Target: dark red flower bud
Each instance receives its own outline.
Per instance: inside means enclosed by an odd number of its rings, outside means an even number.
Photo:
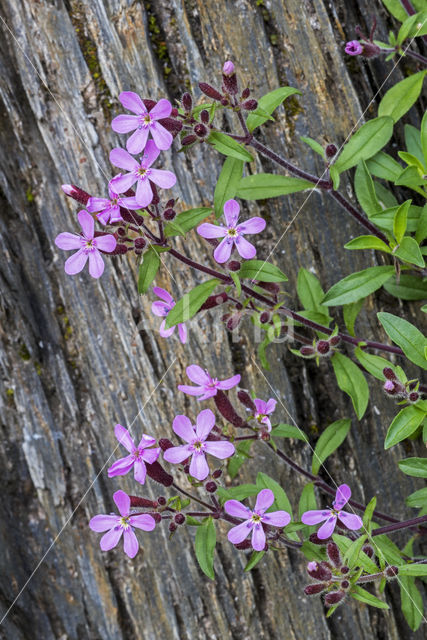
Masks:
[[[235,73],[236,72],[234,72],[229,75],[227,75],[223,73],[223,85],[226,92],[231,95],[236,95],[238,92],[238,88],[237,77]]]
[[[163,216],[165,220],[169,221],[173,220],[176,216],[176,213],[173,208],[169,208],[164,211]]]
[[[159,513],[150,513],[150,514],[153,518],[157,524],[161,522],[162,518],[161,514]]]
[[[176,531],[177,527],[178,526],[174,523],[176,522],[171,522],[169,525],[169,531],[172,533]]]
[[[212,477],[215,479],[217,479],[222,475],[222,471],[221,469],[217,469],[212,473]]]
[[[250,93],[250,89],[249,88],[245,88],[242,92],[241,98],[244,100],[245,100],[249,97]]]
[[[329,339],[329,341],[330,345],[335,347],[336,346],[340,343],[341,339],[340,336],[336,335]]]
[[[120,207],[120,213],[124,221],[133,224],[140,225],[144,222],[144,218],[140,215],[134,211],[131,211],[122,207]]]
[[[151,111],[154,107],[157,104],[155,100],[149,99],[143,99],[144,106],[145,106],[148,111]]]
[[[340,568],[340,572],[345,575],[346,574],[347,574],[350,570],[348,566],[343,566]]]
[[[338,150],[335,144],[331,143],[333,144],[328,144],[325,150],[325,154],[328,159],[333,158],[336,154]]]
[[[174,520],[178,525],[180,525],[184,524],[186,519],[184,514],[180,513],[179,513],[175,515]]]
[[[172,442],[169,439],[165,438],[161,438],[160,440],[159,438],[158,444],[162,451],[166,451],[168,449],[173,447],[174,446]]]
[[[217,90],[207,83],[201,82],[200,84],[199,82],[199,87],[202,92],[203,93],[209,97],[215,100],[220,101],[222,100],[222,96]]]
[[[181,141],[181,143],[183,146],[187,146],[191,144],[192,144],[198,140],[197,136],[194,134],[190,134],[185,136],[184,136]]]
[[[325,599],[325,603],[327,606],[331,606],[337,604],[341,602],[345,596],[345,592],[341,591],[335,591],[327,594],[326,593]]]
[[[260,322],[264,324],[268,322],[270,319],[270,312],[266,311],[263,311],[260,315]]]
[[[318,538],[317,533],[312,533],[309,537],[309,541],[313,543],[314,544],[321,545],[325,545],[325,540],[321,539]]]
[[[253,111],[257,109],[258,105],[258,104],[257,100],[253,99],[249,99],[249,100],[244,101],[241,106],[244,110],[249,111]]]
[[[245,426],[245,422],[236,412],[225,393],[221,390],[218,390],[216,395],[214,396],[214,400],[217,408],[223,417],[236,427],[241,427]]]
[[[240,402],[254,413],[256,413],[256,408],[251,397],[250,396],[246,391],[240,390],[237,395]]]
[[[119,227],[117,230],[117,234],[120,236],[125,236],[127,232],[126,231],[123,227]]]
[[[207,492],[211,493],[215,493],[217,489],[217,485],[216,483],[212,481],[208,481],[205,485],[205,488]]]
[[[390,566],[385,569],[385,576],[388,578],[394,578],[398,575],[399,571],[398,567],[396,566]]]
[[[251,548],[252,546],[250,540],[247,539],[243,541],[234,545],[236,549],[242,550],[246,550]]]
[[[307,573],[313,578],[320,581],[329,581],[332,577],[332,573],[328,566],[325,563],[309,562],[307,566]]]
[[[232,331],[237,328],[240,323],[242,318],[241,314],[237,313],[232,315],[227,319],[226,326],[227,330]]]
[[[200,117],[201,121],[205,124],[208,124],[209,122],[209,117],[210,119],[209,112],[205,109],[200,112]]]
[[[157,508],[158,504],[157,501],[155,501],[140,497],[136,496],[130,495],[130,506],[133,507],[153,508]]]
[[[179,115],[179,112],[177,108],[175,107],[173,107],[171,111],[170,117],[175,118]]]
[[[363,57],[367,59],[373,58],[379,55],[381,51],[380,47],[379,47],[372,42],[365,42],[361,43],[363,48],[362,57]]]
[[[313,347],[308,346],[304,346],[300,348],[300,351],[301,355],[306,356],[314,355],[315,353],[315,351]]]
[[[408,397],[409,401],[412,403],[414,403],[418,401],[420,397],[419,393],[415,392],[411,392]]]
[[[84,205],[87,205],[88,199],[92,196],[86,192],[78,187],[74,185],[70,185],[64,184],[61,188],[66,195],[74,199]]]
[[[195,125],[194,130],[197,136],[201,138],[206,137],[208,130],[204,124],[200,123],[199,123]]]
[[[173,482],[173,477],[164,470],[158,461],[151,464],[146,463],[147,473],[153,480],[166,487],[170,486]]]
[[[228,106],[229,104],[229,100],[226,98],[222,98],[221,101],[221,105],[224,106]]]
[[[341,588],[347,590],[350,586],[350,582],[347,580],[343,580],[341,583]]]
[[[326,355],[330,350],[330,345],[328,341],[324,340],[319,340],[316,345],[317,352],[322,355]]]
[[[135,248],[134,253],[135,251],[135,254],[139,256],[140,255],[142,255],[143,251],[143,249]]]
[[[396,376],[393,370],[389,367],[385,367],[383,370],[383,375],[389,380],[396,380]]]
[[[139,237],[134,240],[135,247],[136,247],[140,249],[146,248],[145,247],[147,243],[146,239],[143,237]]]
[[[260,282],[259,281],[258,286],[275,295],[280,292],[280,286],[276,283],[269,282],[263,283],[265,282]]]
[[[362,551],[371,558],[374,556],[374,550],[372,546],[368,544],[364,544],[362,548]]]
[[[241,267],[241,263],[239,261],[235,260],[231,260],[226,265],[229,270],[234,272],[239,271]]]
[[[224,292],[221,293],[216,295],[209,296],[202,306],[201,305],[200,311],[201,311],[213,308],[222,304],[228,300],[228,294]]]
[[[185,110],[185,111],[190,112],[192,109],[192,103],[193,105],[192,96],[187,92],[183,94],[182,99],[182,104]]]
[[[335,542],[331,541],[332,542],[328,542],[326,550],[327,550],[327,554],[330,560],[335,566],[336,567],[341,567],[342,563],[339,549]]]
[[[316,595],[320,593],[328,586],[322,583],[317,583],[319,584],[312,584],[305,587],[304,590],[305,595]]]
[[[111,256],[112,255],[123,255],[128,252],[128,248],[126,245],[122,244],[116,244],[116,245],[115,249],[111,252],[109,252]]]
[[[175,204],[175,199],[170,199],[166,204],[165,208],[167,209],[168,208],[173,208]]]
[[[157,499],[158,504],[162,506],[166,505],[166,498],[163,496],[159,496]]]
[[[189,474],[190,470],[190,468],[189,464],[185,464],[187,465],[184,465],[183,469],[184,473]]]
[[[160,200],[157,189],[156,185],[152,182],[150,182],[151,187],[153,196],[152,203],[150,204],[155,205],[159,204]]]
[[[172,117],[164,118],[158,120],[161,125],[171,133],[174,137],[181,132],[183,125],[181,121],[176,119]]]

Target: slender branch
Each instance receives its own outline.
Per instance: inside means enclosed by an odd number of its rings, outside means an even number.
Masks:
[[[374,225],[364,216],[343,196],[339,192],[335,190],[328,191],[332,198],[337,202],[357,221],[374,235],[383,241],[388,245],[388,240],[386,236]]]
[[[361,583],[365,583],[377,580],[378,579],[384,578],[384,574],[383,572],[379,572],[379,573],[367,575],[361,577],[357,580],[357,584]]]
[[[372,536],[376,536],[389,533],[394,531],[411,527],[427,522],[427,515],[419,517],[389,525],[384,526],[374,530],[371,533]],[[427,530],[423,529],[423,533],[426,532],[427,534]]]
[[[420,54],[411,50],[412,49],[406,49],[405,51],[405,55],[407,55],[426,65],[427,65],[427,58]],[[423,38],[427,43],[427,36],[423,36]]]
[[[176,482],[173,482],[171,486],[172,486],[178,491],[187,497],[196,502],[207,508],[211,511],[214,511],[213,507],[209,504],[203,501],[189,493],[185,490],[180,487]]]

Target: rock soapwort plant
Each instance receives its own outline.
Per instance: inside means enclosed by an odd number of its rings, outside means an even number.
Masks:
[[[63,185],[64,192],[84,207],[77,215],[82,233],[60,233],[55,242],[60,249],[77,251],[64,262],[67,275],[78,274],[89,260],[89,274],[96,279],[103,274],[105,257],[134,254],[139,263],[138,293],[153,293],[152,313],[162,319],[159,336],[170,339],[176,326],[182,343],[186,343],[188,322],[205,311],[221,312],[226,328],[232,332],[247,319],[263,334],[257,351],[262,367],[269,368],[267,346],[287,339],[290,351],[298,357],[329,360],[339,388],[351,398],[356,418],[362,420],[369,402],[370,386],[381,384],[397,412],[385,435],[385,450],[408,438],[427,440],[427,388],[420,377],[427,368],[427,340],[416,326],[397,315],[380,311],[376,317],[390,340],[383,344],[355,334],[356,320],[366,298],[382,287],[398,300],[424,301],[420,313],[426,313],[427,163],[427,114],[419,126],[404,125],[405,148],[396,153],[391,142],[395,124],[410,110],[422,92],[427,60],[410,48],[415,37],[427,36],[427,12],[415,3],[385,3],[402,25],[386,44],[374,40],[375,23],[369,35],[347,43],[345,50],[349,56],[406,56],[413,65],[412,73],[388,90],[379,103],[377,116],[362,124],[340,148],[307,138],[301,140],[325,161],[322,176],[313,175],[261,143],[257,131],[289,96],[302,93],[293,87],[280,87],[256,99],[247,86],[241,89],[233,61],[226,61],[217,87],[203,81],[198,85],[205,99],[197,105],[187,92],[176,107],[163,97],[157,102],[127,90],[118,97],[127,112],[112,119],[113,131],[130,136],[109,154],[112,165],[122,170],[104,187],[109,197],[90,194],[73,185]],[[366,506],[352,499],[349,485],[331,486],[318,472],[346,438],[352,421],[345,417],[325,427],[313,449],[306,434],[296,426],[276,420],[276,399],[257,398],[257,391],[240,389],[241,375],[220,379],[196,363],[185,369],[190,383],[183,379],[177,388],[177,406],[183,405],[183,394],[195,397],[192,415],[177,414],[158,442],[150,433],[134,439],[124,425],[115,426],[116,439],[129,453],[108,468],[109,478],[133,473],[138,488],[153,480],[171,493],[154,499],[118,491],[112,496],[120,514],[95,515],[89,523],[92,530],[104,534],[99,542],[104,552],[115,547],[123,536],[124,552],[133,559],[138,550],[140,534],[167,525],[171,536],[184,526],[195,528],[195,553],[203,573],[214,580],[214,553],[218,531],[227,531],[228,541],[240,552],[249,553],[245,570],[250,571],[267,552],[287,549],[306,557],[309,582],[303,593],[323,596],[328,616],[351,598],[382,610],[389,607],[380,596],[388,581],[398,581],[404,615],[412,629],[417,629],[424,617],[418,584],[427,579],[427,558],[421,554],[420,544],[427,531],[427,487],[406,497],[406,506],[419,509],[417,516],[401,521],[378,509],[376,496]],[[315,188],[324,192],[361,226],[362,234],[346,243],[345,250],[373,250],[382,255],[380,264],[346,276],[325,293],[317,277],[302,267],[298,273],[297,294],[302,308],[294,310],[284,304],[286,275],[258,251],[257,239],[267,226],[263,217],[244,218],[240,202],[262,200]],[[178,185],[174,173],[157,167],[174,140],[189,155],[197,144],[208,145],[226,157],[213,194],[212,206],[179,211],[179,193],[164,194]],[[238,483],[240,467],[267,447],[296,474],[306,480],[297,511],[280,484],[260,469],[253,483]],[[153,284],[163,264],[178,260],[188,271],[189,290],[177,301],[168,291]],[[173,238],[194,232],[206,241],[213,254],[208,264],[177,249]],[[303,468],[278,445],[289,438],[299,439],[312,450],[312,469]],[[411,476],[427,478],[426,458],[406,458],[399,462],[400,470]],[[340,190],[341,174],[353,169],[357,207]],[[247,168],[257,153],[275,165],[279,173],[257,173]],[[392,534],[405,529],[410,537],[402,548],[393,541]],[[342,306],[344,326],[338,326],[330,311]],[[193,271],[208,277],[200,284],[190,286]],[[322,506],[321,494],[333,499],[332,506]],[[206,400],[217,410],[199,407]],[[376,594],[365,586],[375,582]],[[224,112],[230,116],[224,131]]]

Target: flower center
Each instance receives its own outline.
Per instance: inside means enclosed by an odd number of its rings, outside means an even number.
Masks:
[[[211,379],[207,386],[207,387],[213,389],[211,388],[216,388],[219,382],[218,379],[214,378],[216,379]]]
[[[83,243],[83,249],[85,253],[89,253],[95,251],[96,249],[96,243],[94,239],[89,239],[91,240],[84,240]]]
[[[138,129],[149,127],[152,123],[153,122],[149,114],[145,114],[147,115],[142,116],[139,118],[139,122]]]
[[[255,417],[258,422],[261,423],[262,423],[263,418],[267,417],[266,416],[266,414],[257,413]]]
[[[110,201],[111,208],[112,207],[113,207],[117,206],[118,202],[118,200],[119,199],[115,198]]]
[[[202,451],[203,447],[203,443],[199,440],[196,440],[196,441],[192,443],[192,445],[196,452],[198,452]]]
[[[228,237],[234,238],[238,236],[238,232],[236,228],[232,227],[230,228],[228,228],[227,233]]]
[[[124,529],[128,529],[130,526],[129,520],[129,516],[125,517],[121,517],[119,523]]]
[[[140,449],[136,449],[132,454],[136,461],[137,460],[138,460],[142,454],[142,450]]]
[[[251,520],[256,524],[260,523],[262,521],[262,517],[259,514],[253,513],[251,517]]]

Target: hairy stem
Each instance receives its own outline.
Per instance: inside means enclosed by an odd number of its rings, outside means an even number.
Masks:
[[[403,522],[399,522],[381,527],[372,531],[371,536],[377,536],[383,534],[387,534],[394,531],[407,528],[413,527],[421,524],[427,522],[427,515],[417,517]],[[427,532],[424,528],[422,532]]]

